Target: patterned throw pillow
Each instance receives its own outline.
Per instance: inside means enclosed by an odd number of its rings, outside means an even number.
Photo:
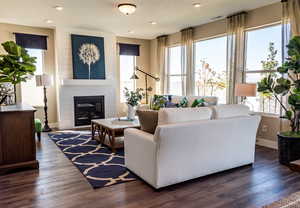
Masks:
[[[195,99],[191,106],[192,107],[204,107],[205,105],[205,101],[202,97],[202,99]]]
[[[167,102],[168,102],[169,98],[168,100],[168,96],[162,95],[154,95],[151,105],[151,109],[154,110],[159,110],[161,108],[165,107]]]
[[[188,100],[185,96],[184,99],[183,97],[178,105],[178,107],[184,108],[188,107]]]

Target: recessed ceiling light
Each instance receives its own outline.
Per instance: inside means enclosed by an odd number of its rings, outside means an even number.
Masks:
[[[49,24],[53,23],[53,20],[48,19],[46,20],[44,21]]]
[[[195,3],[192,5],[196,8],[202,7],[201,6],[201,4],[199,3]]]
[[[153,25],[156,25],[158,23],[154,21],[150,21],[149,23]]]
[[[59,11],[62,11],[64,8],[61,6],[55,6],[54,8]]]

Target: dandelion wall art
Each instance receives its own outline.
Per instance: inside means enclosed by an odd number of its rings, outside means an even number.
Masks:
[[[105,66],[104,45],[104,38],[102,37],[87,36],[79,35],[75,35],[71,34],[72,44],[73,68],[73,79],[105,79]]]

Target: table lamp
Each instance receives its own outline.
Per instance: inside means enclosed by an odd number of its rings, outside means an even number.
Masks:
[[[236,83],[235,90],[235,96],[240,96],[242,99],[242,103],[245,104],[246,104],[246,98],[249,97],[255,97],[256,95],[256,84],[242,83],[238,83],[237,85]]]
[[[36,86],[39,87],[43,87],[44,91],[44,110],[45,118],[44,123],[43,132],[48,132],[52,131],[48,124],[48,116],[47,109],[48,111],[47,102],[47,87],[49,87],[53,85],[53,80],[51,75],[43,74],[41,75],[36,75]]]

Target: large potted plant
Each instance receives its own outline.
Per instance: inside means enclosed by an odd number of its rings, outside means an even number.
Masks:
[[[126,103],[128,108],[128,112],[127,119],[132,120],[136,119],[135,118],[135,114],[136,108],[140,103],[144,96],[143,92],[142,94],[143,89],[142,88],[138,88],[134,91],[129,91],[128,88],[125,88],[125,93]]]
[[[270,95],[274,96],[281,106],[284,112],[284,116],[281,118],[289,120],[290,124],[290,130],[285,132],[278,132],[278,140],[279,160],[281,164],[289,164],[289,162],[295,160],[300,159],[300,121],[299,123],[300,115],[300,36],[295,36],[289,43],[287,46],[288,50],[288,57],[285,62],[281,66],[277,68],[277,72],[283,75],[279,78],[275,78],[274,74],[270,74],[259,82],[258,83],[258,91],[264,95]],[[279,97],[287,95],[287,102]]]
[[[36,61],[36,57],[30,57],[26,50],[12,41],[8,41],[1,44],[6,52],[8,54],[0,54],[0,85],[3,86],[9,84],[13,85],[14,89],[14,95],[15,93],[16,85],[27,80],[33,76],[36,69],[35,65]],[[3,90],[1,94],[0,101],[0,105],[5,103],[6,99],[12,92],[8,90]]]

